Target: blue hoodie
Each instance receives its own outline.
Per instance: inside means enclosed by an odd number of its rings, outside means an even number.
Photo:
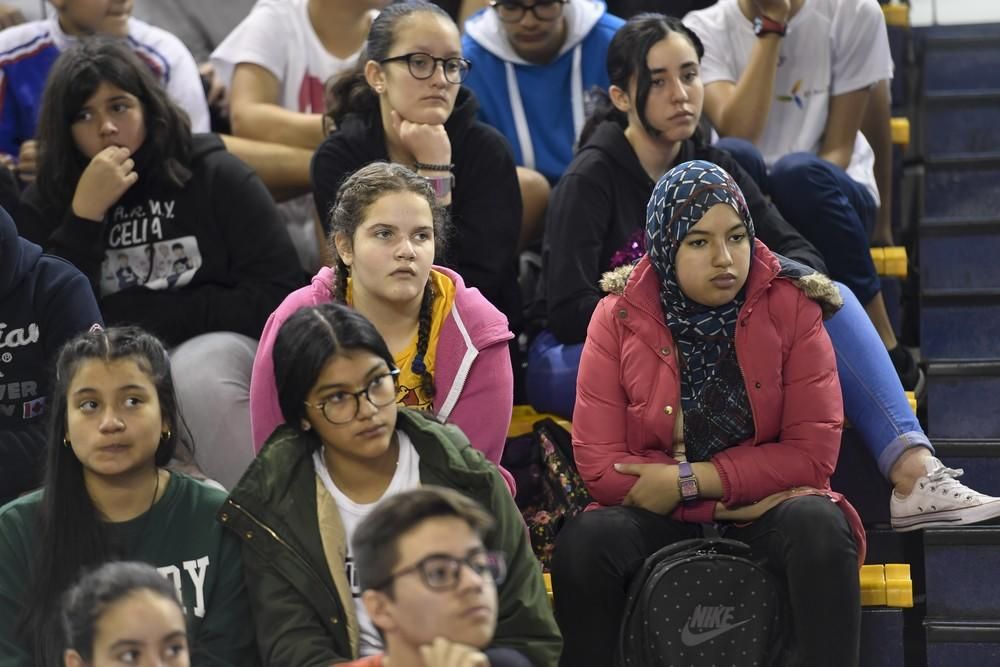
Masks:
[[[554,61],[544,65],[529,64],[515,52],[495,11],[488,8],[477,13],[466,22],[462,43],[464,56],[474,64],[465,85],[473,90],[480,104],[479,118],[497,129],[511,142],[517,164],[538,170],[551,182],[557,181],[572,159],[575,144],[591,107],[588,92],[595,85],[607,91],[609,84],[606,62],[607,48],[614,34],[624,22],[619,18],[607,13],[605,5],[598,0],[569,0],[563,9],[567,25],[566,39]]]
[[[40,247],[19,237],[13,219],[0,207],[0,504],[38,485],[41,461],[45,450],[45,431],[42,417],[48,398],[50,365],[54,363],[56,353],[69,338],[102,322],[94,294],[87,278],[66,260],[43,254]]]

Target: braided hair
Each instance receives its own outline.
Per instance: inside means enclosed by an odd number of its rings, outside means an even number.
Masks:
[[[335,302],[346,304],[347,280],[350,270],[336,250],[335,239],[339,233],[353,242],[356,231],[365,220],[369,209],[378,199],[387,194],[406,192],[415,194],[426,200],[432,212],[436,259],[442,256],[449,228],[448,211],[437,204],[436,196],[428,181],[403,165],[383,162],[374,162],[360,169],[346,179],[339,188],[331,216],[329,243],[336,258],[332,297]],[[436,392],[433,374],[427,369],[425,361],[429,344],[434,300],[436,296],[431,279],[427,280],[423,293],[418,318],[417,350],[411,363],[411,371],[421,378],[421,391],[432,400]]]

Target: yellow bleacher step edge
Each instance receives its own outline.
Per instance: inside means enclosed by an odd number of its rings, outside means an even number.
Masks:
[[[913,608],[913,590],[909,564],[885,564],[886,605],[890,607],[903,608]]]
[[[862,566],[859,574],[861,593],[861,603],[862,607],[884,606],[898,608],[913,608],[912,581],[910,577],[910,564],[875,564]],[[544,572],[543,577],[548,599],[551,605],[553,601],[553,595],[551,579],[549,572]]]
[[[872,565],[863,565],[860,572],[861,598],[861,605],[865,607],[886,605],[886,589],[885,570],[884,565],[878,564]]]
[[[908,146],[910,142],[910,123],[908,118],[904,117],[893,117],[891,120],[891,135],[893,144],[902,146],[904,148]]]
[[[902,246],[891,246],[889,247],[874,247],[870,249],[872,259],[878,275],[883,277],[906,278],[908,270],[908,261],[906,248]]]
[[[916,413],[917,409],[917,400],[915,396],[915,392],[910,391],[905,392],[906,398],[913,412]]]
[[[903,27],[909,26],[909,6],[904,4],[897,4],[885,4],[881,5],[885,18],[886,24],[890,26]]]

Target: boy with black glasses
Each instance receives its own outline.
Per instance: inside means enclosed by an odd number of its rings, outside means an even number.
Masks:
[[[530,667],[530,661],[518,652],[502,648],[485,649],[493,637],[497,621],[498,589],[507,574],[504,553],[488,551],[482,540],[494,527],[494,520],[480,505],[455,490],[430,486],[388,497],[356,529],[353,542],[356,573],[363,591],[362,598],[371,619],[385,639],[386,653],[349,663],[354,667]]]

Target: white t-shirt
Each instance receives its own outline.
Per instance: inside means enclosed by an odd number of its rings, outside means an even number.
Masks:
[[[213,52],[211,59],[217,72],[228,88],[236,66],[240,63],[253,63],[271,72],[281,83],[281,96],[278,102],[283,108],[304,113],[321,113],[325,112],[324,85],[327,80],[353,67],[359,57],[357,52],[344,59],[337,58],[326,50],[312,26],[307,9],[308,0],[259,0],[250,13]]]
[[[876,0],[808,0],[789,22],[786,36],[782,40],[775,82],[775,93],[764,132],[757,145],[769,167],[786,154],[800,151],[818,153],[826,125],[831,97],[874,85],[878,81],[892,78],[893,68],[883,14]],[[703,42],[706,51],[701,66],[701,78],[705,85],[718,81],[738,82],[748,63],[752,49],[758,38],[754,35],[752,23],[741,12],[737,0],[721,0],[713,6],[687,14],[683,21]],[[859,131],[847,174],[867,188],[878,204],[879,197],[874,177],[874,153]]]
[[[352,543],[354,532],[362,520],[385,498],[420,486],[419,469],[419,456],[414,448],[410,439],[403,431],[397,429],[396,433],[399,445],[399,453],[396,470],[383,496],[373,503],[361,504],[354,502],[343,493],[331,479],[321,451],[317,450],[313,456],[316,473],[326,489],[336,502],[344,528],[347,542],[346,570],[347,578],[351,585],[360,636],[359,652],[362,657],[376,654],[384,651],[383,641],[367,613],[361,599],[361,590],[354,567]]]

